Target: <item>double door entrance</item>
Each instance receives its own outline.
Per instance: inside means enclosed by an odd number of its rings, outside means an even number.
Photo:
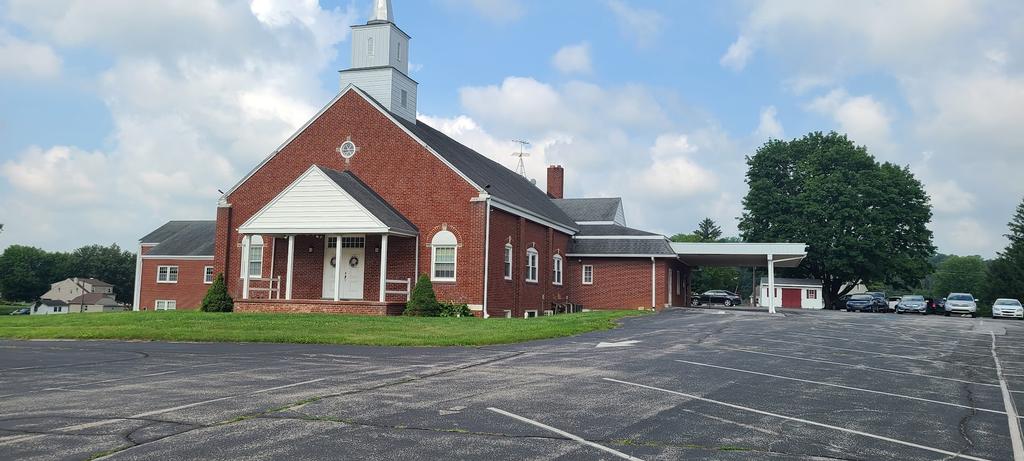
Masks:
[[[359,300],[363,299],[363,290],[365,259],[365,236],[360,236],[325,237],[324,267],[323,274],[323,299],[334,299],[335,289],[335,273],[340,270],[340,288],[339,299]],[[337,261],[336,254],[337,246],[341,244],[341,258]]]

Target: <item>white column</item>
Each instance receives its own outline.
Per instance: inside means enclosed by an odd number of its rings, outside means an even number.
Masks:
[[[656,267],[655,258],[651,257],[652,268],[651,277],[651,302],[652,308],[656,309]]]
[[[669,267],[667,270],[667,276],[668,284],[667,288],[668,296],[668,302],[669,306],[673,306],[673,290],[674,292],[673,275],[674,271]]]
[[[772,253],[767,255],[768,271],[768,309],[770,313],[776,313],[775,281],[774,268],[774,262]]]
[[[384,234],[381,238],[380,274],[379,289],[379,302],[385,302],[386,294],[387,265],[388,235]]]
[[[243,238],[242,249],[242,253],[241,257],[242,261],[241,275],[243,280],[243,292],[242,299],[249,299],[249,249],[251,236],[245,235]]]
[[[294,261],[295,235],[288,235],[287,267],[286,276],[286,287],[285,300],[291,300],[292,298],[293,267]]]
[[[335,286],[333,301],[340,301],[341,276],[342,256],[341,252],[342,248],[342,242],[341,235],[336,235],[336,241],[335,272],[334,282]],[[330,238],[325,235],[325,239]]]
[[[488,314],[489,264],[490,231],[490,215],[491,213],[490,200],[489,196],[485,201],[485,221],[484,256],[483,298],[481,306],[483,319],[489,318]]]
[[[139,311],[140,309],[142,274],[142,259],[144,247],[140,244],[137,256],[133,299],[133,311]]]

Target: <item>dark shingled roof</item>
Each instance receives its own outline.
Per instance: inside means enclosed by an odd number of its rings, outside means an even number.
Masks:
[[[51,307],[56,306],[67,306],[68,304],[61,300],[47,299],[43,298],[39,300],[38,299],[37,304],[44,304]]]
[[[140,243],[149,244],[159,244],[181,231],[190,226],[199,223],[205,223],[210,221],[170,221],[140,239]]]
[[[577,222],[598,221],[615,221],[618,211],[621,206],[621,198],[571,198],[569,199],[553,199],[552,202]]]
[[[413,123],[397,115],[392,115],[395,119],[468,178],[495,197],[517,206],[549,221],[574,230],[577,224],[541,190],[529,180],[420,121]]]
[[[113,285],[103,281],[93,278],[79,278],[78,280],[81,282],[88,283],[94,286],[99,287],[112,287]]]
[[[653,233],[618,225],[613,224],[611,225],[579,225],[580,232],[576,235],[583,236],[660,236],[660,234]]]
[[[161,243],[152,248],[146,255],[161,256],[214,256],[214,246],[216,221],[171,221],[149,235],[153,235],[173,223],[187,223],[187,225],[180,227],[177,232],[163,239]]]
[[[87,293],[71,299],[68,303],[72,305],[77,304],[82,304],[91,305],[96,304],[103,300],[110,301],[102,305],[109,306],[113,306],[117,305],[109,294],[97,293]]]
[[[568,254],[617,256],[622,255],[637,255],[667,257],[673,257],[677,256],[666,239],[573,239]]]
[[[348,171],[343,172],[320,167],[327,176],[378,219],[391,229],[412,234],[418,234],[418,228],[368,186],[352,173]]]

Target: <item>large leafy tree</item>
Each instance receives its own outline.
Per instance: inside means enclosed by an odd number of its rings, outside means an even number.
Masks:
[[[6,299],[13,300],[26,301],[35,299],[49,289],[49,285],[54,277],[59,276],[58,266],[63,265],[56,256],[38,248],[19,245],[11,245],[0,256],[0,291]]]
[[[1024,201],[1017,208],[1014,216],[1009,224],[1009,232],[1006,236],[1010,243],[991,263],[988,269],[988,286],[986,293],[993,300],[997,298],[1007,298],[1024,299]]]
[[[935,253],[931,231],[926,227],[932,216],[929,200],[921,184],[907,168],[876,161],[863,146],[857,146],[843,134],[814,132],[792,141],[770,140],[747,159],[749,191],[743,201],[745,209],[738,226],[745,240],[808,243],[808,257],[789,275],[814,277],[823,281],[828,303],[832,304],[858,283],[885,283],[895,287],[914,286],[931,271],[928,259]]]
[[[134,288],[135,253],[121,250],[118,245],[114,244],[108,247],[97,245],[84,246],[70,253],[60,252],[48,252],[38,248],[16,245],[9,246],[0,256],[0,290],[5,298],[13,300],[34,300],[47,291],[51,283],[71,277],[87,277],[100,279],[114,285],[115,296],[119,301],[128,302],[132,300]]]
[[[931,295],[936,298],[942,298],[953,292],[973,293],[976,297],[981,297],[986,285],[987,268],[986,263],[980,256],[957,256],[953,255],[943,260],[938,266],[932,276]]]

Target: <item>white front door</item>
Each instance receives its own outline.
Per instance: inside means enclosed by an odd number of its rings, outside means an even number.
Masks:
[[[336,261],[336,248],[339,243],[337,237],[328,237],[325,242],[324,266],[323,275],[323,299],[334,299],[335,284],[335,273],[340,267],[341,273],[341,289],[339,298],[361,300],[363,296],[363,289],[365,260],[365,238],[361,236],[341,236],[341,261]]]

